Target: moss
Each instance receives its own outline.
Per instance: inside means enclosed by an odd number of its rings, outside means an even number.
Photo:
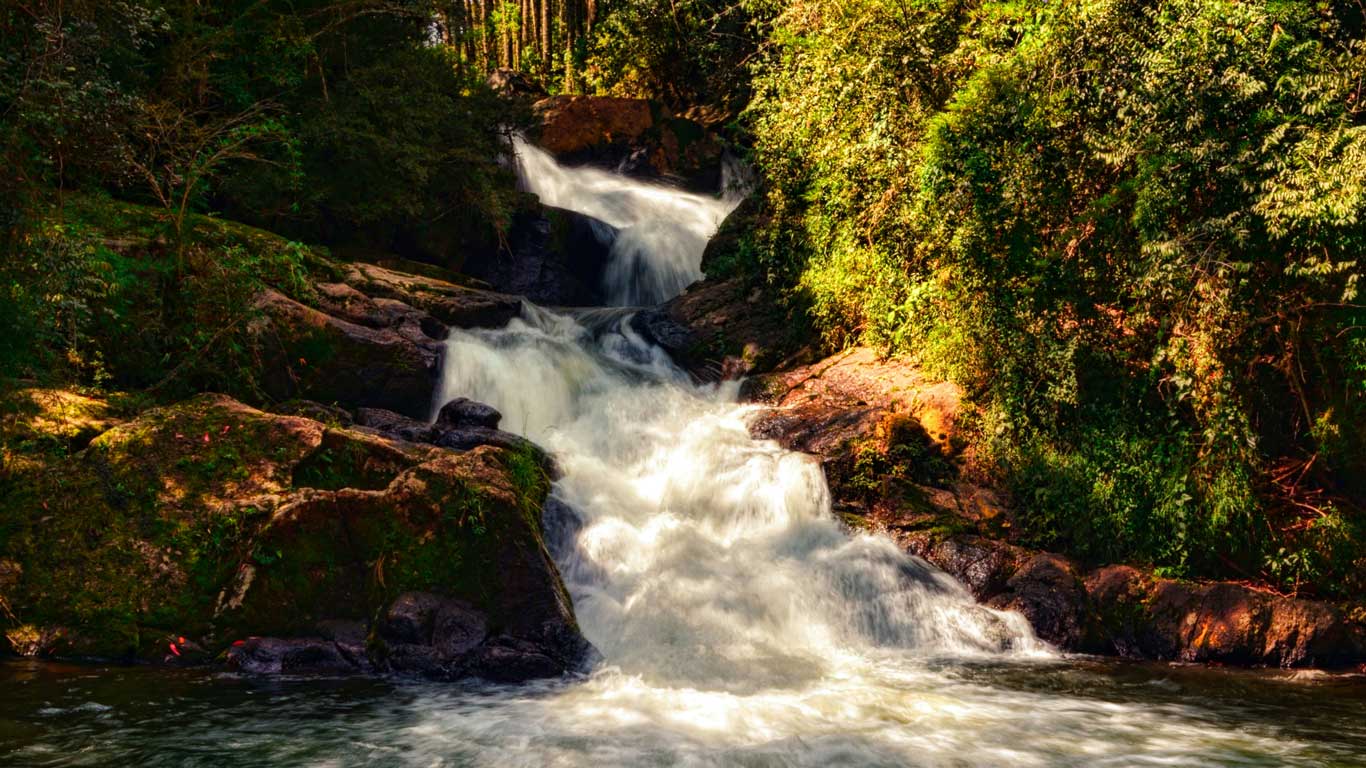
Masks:
[[[309,631],[320,618],[368,619],[401,591],[441,592],[485,607],[495,624],[516,619],[507,610],[510,573],[545,555],[538,514],[550,484],[538,452],[486,448],[459,454],[431,448],[397,445],[370,434],[329,428],[311,420],[266,414],[220,396],[202,396],[173,407],[155,409],[105,432],[78,455],[54,455],[16,475],[0,504],[0,553],[18,566],[6,569],[6,614],[0,627],[26,637],[37,631],[59,654],[116,657],[159,657],[167,634],[198,637],[211,651],[243,633],[284,634]]]
[[[400,472],[413,463],[408,456],[380,441],[359,439],[355,434],[334,428],[325,433],[320,448],[295,466],[292,475],[293,486],[329,490],[348,488],[378,490],[387,487]]]

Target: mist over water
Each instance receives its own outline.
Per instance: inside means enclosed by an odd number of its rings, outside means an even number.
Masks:
[[[538,196],[543,204],[578,212],[608,224],[616,230],[605,275],[604,295],[613,306],[640,306],[658,304],[682,292],[684,288],[702,277],[701,260],[707,241],[746,193],[737,165],[728,162],[723,168],[722,189],[714,196],[691,193],[630,178],[593,167],[561,167],[550,154],[516,136],[513,144],[518,174],[525,188]],[[599,230],[601,240],[611,239],[605,230]]]

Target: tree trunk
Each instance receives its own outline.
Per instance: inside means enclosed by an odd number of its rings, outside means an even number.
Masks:
[[[542,81],[543,85],[548,85],[550,81],[551,63],[553,56],[552,35],[552,19],[551,10],[552,0],[539,0],[541,13],[540,22],[541,43],[540,50],[541,59]]]

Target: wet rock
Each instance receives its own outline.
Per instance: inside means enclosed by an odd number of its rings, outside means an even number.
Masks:
[[[689,351],[697,341],[696,335],[689,328],[669,314],[666,310],[659,308],[645,308],[631,316],[631,327],[647,341],[663,349],[675,360],[683,360]]]
[[[486,616],[468,604],[430,593],[405,593],[392,603],[379,628],[380,637],[387,643],[385,662],[393,671],[416,673],[431,676],[458,676],[467,668],[467,657],[481,645],[488,634]]]
[[[496,682],[514,683],[534,679],[560,676],[570,669],[564,662],[544,652],[537,645],[511,637],[499,636],[479,650],[471,665],[471,671],[477,676]]]
[[[525,297],[536,304],[556,306],[595,306],[606,303],[602,288],[603,279],[617,231],[610,225],[579,213],[558,208],[533,205],[515,215],[510,234],[509,249],[467,261],[463,267],[469,274],[488,283],[499,291]]]
[[[1005,610],[1014,610],[1024,615],[1040,638],[1062,648],[1074,650],[1093,650],[1097,645],[1094,613],[1081,579],[1072,563],[1062,556],[1040,552],[1025,560],[1006,582],[1004,591],[987,602],[989,606]]]
[[[431,443],[433,438],[433,428],[431,424],[384,409],[370,408],[359,408],[356,412],[356,423],[361,426],[373,429],[384,435],[410,442]]]
[[[342,282],[369,296],[396,300],[421,310],[447,326],[461,328],[501,327],[521,313],[521,297],[459,285],[435,278],[395,271],[371,264],[357,263],[348,265]]]
[[[641,99],[566,95],[547,98],[535,103],[532,107],[541,124],[531,137],[535,143],[567,164],[593,164],[642,178],[666,178],[678,181],[693,190],[713,192],[720,188],[720,169],[726,146],[715,133],[691,119],[674,116],[660,104]]]
[[[262,351],[263,363],[259,374],[262,387],[272,396],[281,400],[300,398],[357,406],[382,407],[416,416],[425,410],[434,393],[441,351],[437,341],[421,335],[417,340],[392,328],[371,328],[329,315],[268,289],[255,302],[262,315],[249,326]]]
[[[1223,582],[1197,584],[1158,578],[1128,566],[1110,566],[1090,572],[1085,581],[1105,632],[1115,652],[1130,657],[1288,667],[1297,666],[1338,666],[1352,663],[1366,655],[1366,641],[1360,627],[1349,623],[1338,609],[1323,602],[1291,598],[1253,590],[1245,585]]]
[[[491,406],[462,397],[452,400],[444,405],[439,411],[436,423],[438,427],[458,429],[471,427],[496,429],[501,419],[501,413]]]
[[[479,427],[435,429],[432,440],[433,445],[460,451],[466,451],[481,446],[495,446],[507,450],[522,451],[541,456],[545,455],[532,442],[521,436],[499,430]]]
[[[784,308],[780,301],[759,291],[750,291],[740,279],[716,281],[703,279],[653,312],[643,312],[635,328],[649,338],[658,340],[678,365],[704,381],[738,378],[753,373],[797,364],[808,360],[810,352],[806,345],[809,339],[798,317]]]
[[[888,533],[904,549],[934,564],[965,585],[977,600],[985,602],[1007,591],[1009,583],[1027,552],[1006,542],[970,535],[942,537],[927,531],[902,532],[893,530]]]
[[[227,661],[230,668],[246,673],[262,675],[289,674],[349,673],[359,671],[359,667],[339,650],[336,643],[320,638],[268,638],[252,637],[231,648],[227,654]]]

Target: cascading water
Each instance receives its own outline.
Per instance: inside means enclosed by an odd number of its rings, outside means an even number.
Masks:
[[[701,259],[708,239],[745,194],[736,165],[724,165],[720,196],[693,194],[660,185],[649,184],[594,168],[568,168],[560,166],[548,153],[518,137],[514,139],[514,151],[519,176],[524,186],[545,204],[578,212],[610,225],[614,232],[600,231],[600,238],[611,239],[609,260],[605,272],[604,294],[613,306],[639,306],[657,304],[675,296],[702,276]]]

